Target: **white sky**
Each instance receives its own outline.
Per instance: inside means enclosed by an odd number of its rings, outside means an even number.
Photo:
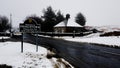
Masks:
[[[87,20],[86,25],[98,26],[107,25],[120,25],[120,7],[119,9],[120,4],[120,0],[0,0],[0,15],[4,15],[8,17],[9,17],[10,13],[12,13],[12,17],[13,25],[18,27],[19,23],[23,22],[23,20],[24,20],[26,16],[33,14],[35,14],[39,16],[43,15],[42,14],[43,8],[46,8],[48,6],[52,6],[53,9],[58,10],[60,9],[61,11],[64,15],[68,13],[70,13],[73,18],[78,12],[79,12],[83,13],[85,16]]]

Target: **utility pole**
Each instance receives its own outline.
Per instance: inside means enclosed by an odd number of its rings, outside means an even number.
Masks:
[[[23,34],[22,32],[21,43],[21,53],[23,53],[23,43],[24,37],[23,39]]]
[[[10,37],[12,37],[12,14],[10,14]]]

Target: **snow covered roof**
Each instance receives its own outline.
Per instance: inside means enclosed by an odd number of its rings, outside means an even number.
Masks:
[[[54,26],[55,27],[66,27],[64,26],[71,27],[84,27],[82,26],[77,23],[72,19],[68,19],[68,21],[66,20],[63,21]]]

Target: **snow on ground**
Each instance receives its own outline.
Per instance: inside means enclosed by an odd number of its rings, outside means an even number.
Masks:
[[[64,40],[66,40],[78,42],[84,42],[91,43],[104,44],[110,46],[116,46],[120,47],[120,38],[118,37],[94,37],[92,38],[68,38]]]
[[[118,25],[110,25],[112,26],[108,25],[110,26],[98,26],[100,27],[97,26],[92,28],[95,28],[100,31],[107,32],[120,31],[120,26]]]
[[[7,37],[3,36],[4,37],[0,37],[0,39],[7,39],[11,37]]]
[[[69,40],[69,41],[82,42],[93,43],[100,44],[104,44],[110,46],[116,46],[120,47],[120,35],[119,37],[117,36],[112,36],[104,37],[100,37],[100,34],[102,33],[94,33],[86,36],[80,37],[71,38],[73,37],[62,37],[62,39]],[[120,31],[120,26],[117,26],[114,25],[110,26],[104,26],[96,27],[98,26],[92,28],[95,28],[100,31],[103,31],[103,33],[107,32]]]
[[[114,36],[102,37],[98,36],[101,34],[97,33],[94,33],[86,36],[80,37],[71,38],[73,37],[56,37],[54,38],[58,38],[70,41],[79,42],[93,43],[99,44],[103,44],[104,46],[104,44],[110,46],[116,46],[120,47],[120,36]]]
[[[25,52],[21,53],[21,42],[4,42],[0,43],[0,64],[6,64],[12,66],[14,68],[56,68],[54,67],[58,65],[55,65],[61,62],[57,62],[57,58],[56,60],[48,59],[46,57],[47,53],[47,49],[44,48],[39,46],[39,50],[40,51],[36,52],[36,46],[32,44],[26,43],[24,43],[24,51]],[[59,65],[62,66],[57,68],[65,68],[63,64]]]
[[[0,64],[5,64],[13,66],[14,68],[21,67],[25,68],[30,67],[37,67],[38,66],[42,68],[42,67],[46,67],[46,66],[50,68],[52,68],[52,65],[50,61],[46,58],[45,57],[47,54],[47,50],[45,48],[39,47],[39,52],[35,52],[35,46],[31,44],[25,43],[24,44],[24,53],[23,54],[19,52],[21,51],[20,48],[21,43],[19,42],[14,42],[16,43],[10,42],[6,42],[4,43],[0,43]]]

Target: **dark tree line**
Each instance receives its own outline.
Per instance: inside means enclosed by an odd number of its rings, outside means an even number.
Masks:
[[[63,14],[62,14],[60,10],[56,12],[57,11],[53,10],[51,6],[47,7],[47,8],[43,10],[43,16],[39,17],[40,16],[32,15],[25,18],[27,19],[23,22],[28,22],[26,20],[30,18],[31,18],[37,21],[37,23],[41,25],[41,31],[46,32],[53,32],[54,30],[54,26],[64,20],[68,18],[65,18]],[[76,23],[81,24],[79,25],[84,26],[86,21],[86,19],[82,13],[78,13],[75,18]],[[69,17],[70,17],[70,15],[66,16]]]
[[[63,14],[62,14],[60,10],[58,11],[53,10],[51,6],[47,7],[47,8],[43,10],[43,16],[39,17],[40,16],[33,15],[26,17],[25,21],[24,22],[24,23],[29,21],[26,21],[30,18],[34,19],[37,23],[38,24],[42,25],[41,26],[41,31],[47,32],[51,32],[54,31],[53,27],[57,24],[66,19],[68,18],[65,18]],[[0,32],[5,32],[7,30],[11,28],[11,26],[9,22],[9,19],[5,16],[0,16]],[[86,21],[86,19],[82,13],[78,13],[75,18],[75,21],[82,26],[84,26]],[[71,15],[66,16],[68,17]]]
[[[0,32],[4,32],[9,29],[11,28],[11,26],[9,22],[9,19],[5,16],[0,16]]]
[[[33,19],[37,21],[37,23],[41,25],[41,31],[48,32],[52,32],[53,31],[53,27],[57,24],[65,19],[62,13],[60,12],[62,11],[58,11],[57,13],[51,8],[53,7],[48,7],[48,8],[43,10],[43,16],[39,17],[40,16],[33,15],[26,17],[26,20],[23,22],[27,22],[27,19],[32,18]]]
[[[59,10],[56,14],[55,11],[51,8],[53,7],[49,7],[43,11],[44,15],[43,16],[44,20],[43,24],[44,22],[44,28],[45,26],[44,30],[47,32],[51,32],[55,29],[52,28],[57,24],[65,19],[61,12]]]

